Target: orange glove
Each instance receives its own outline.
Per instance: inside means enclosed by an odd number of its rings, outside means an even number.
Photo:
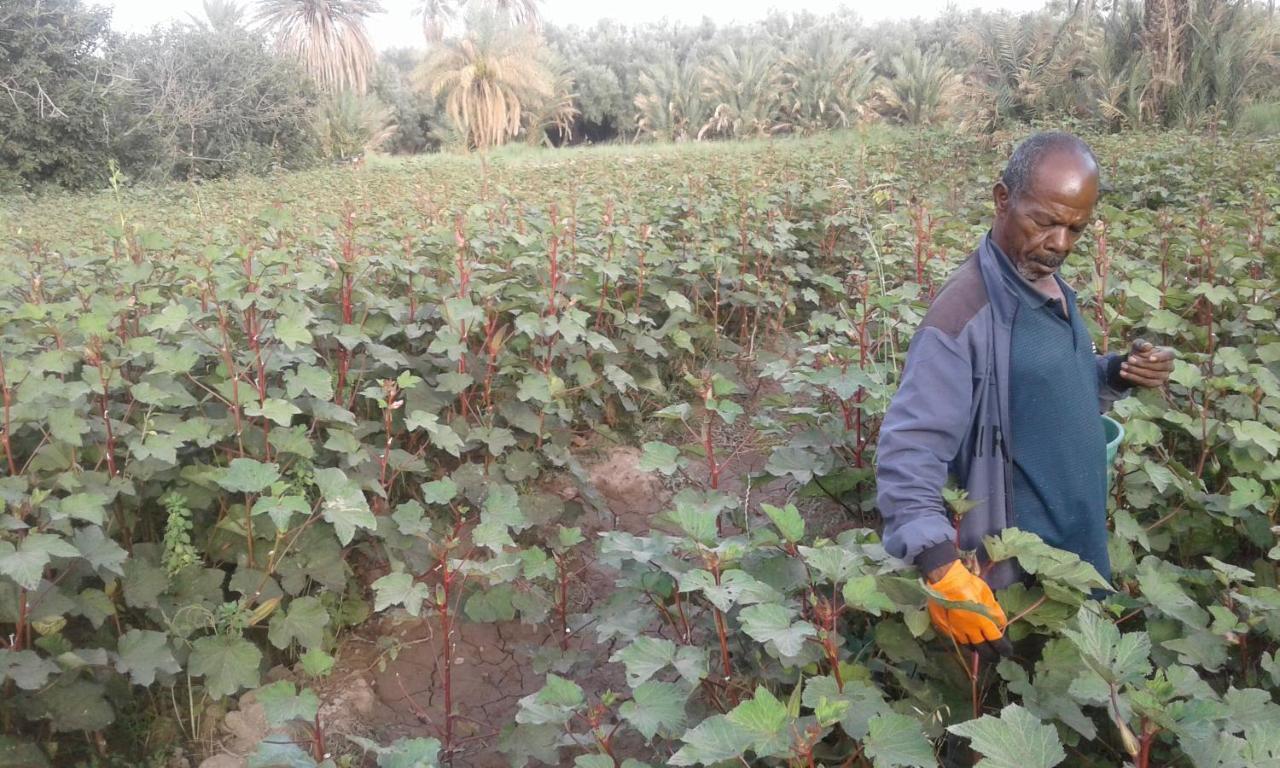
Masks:
[[[954,639],[958,644],[969,647],[985,659],[991,660],[997,657],[1010,655],[1012,648],[1004,634],[1007,618],[986,582],[956,559],[938,580],[928,586],[949,601],[970,602],[982,606],[994,621],[976,612],[959,608],[948,608],[932,598],[928,599],[928,609],[933,623],[938,630]]]

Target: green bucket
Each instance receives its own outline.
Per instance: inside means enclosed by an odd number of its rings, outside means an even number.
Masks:
[[[1106,453],[1109,472],[1114,470],[1114,464],[1118,449],[1124,437],[1124,430],[1120,423],[1105,415],[1102,416],[1106,446]]]

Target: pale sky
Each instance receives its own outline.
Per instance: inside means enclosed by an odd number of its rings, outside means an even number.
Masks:
[[[609,2],[605,0],[542,0],[543,17],[558,25],[576,24],[587,26],[602,18],[612,18],[629,25],[666,20],[688,24],[698,23],[704,15],[721,24],[752,21],[764,17],[770,9],[805,10],[820,14],[836,10],[843,6],[851,9],[866,21],[938,16],[949,4],[961,9],[981,8],[1020,11],[1034,10],[1044,6],[1044,0],[888,0],[704,0],[641,0],[637,2]],[[159,23],[187,19],[189,15],[202,16],[202,0],[89,0],[89,4],[102,4],[113,9],[113,28],[119,31],[142,32]],[[412,13],[423,0],[381,0],[386,12],[370,18],[369,31],[376,48],[420,47],[422,43],[420,19]],[[253,0],[242,0],[242,5],[253,6]]]

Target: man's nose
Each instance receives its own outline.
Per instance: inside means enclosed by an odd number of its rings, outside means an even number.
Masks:
[[[1052,232],[1046,244],[1049,249],[1058,254],[1064,255],[1068,253],[1071,247],[1072,241],[1069,231],[1066,227],[1055,227]]]

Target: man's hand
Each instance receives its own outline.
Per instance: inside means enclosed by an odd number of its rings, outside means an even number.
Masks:
[[[1120,367],[1120,377],[1133,385],[1151,388],[1160,388],[1166,384],[1174,367],[1176,353],[1174,349],[1169,347],[1156,347],[1146,340],[1138,339],[1133,343],[1131,351]]]
[[[957,560],[944,568],[936,569],[929,574],[932,589],[948,600],[975,603],[983,607],[991,618],[969,610],[946,607],[932,599],[928,600],[928,610],[936,628],[962,646],[975,651],[986,661],[994,661],[1000,656],[1009,656],[1013,649],[1003,633],[1007,618],[986,582]]]

